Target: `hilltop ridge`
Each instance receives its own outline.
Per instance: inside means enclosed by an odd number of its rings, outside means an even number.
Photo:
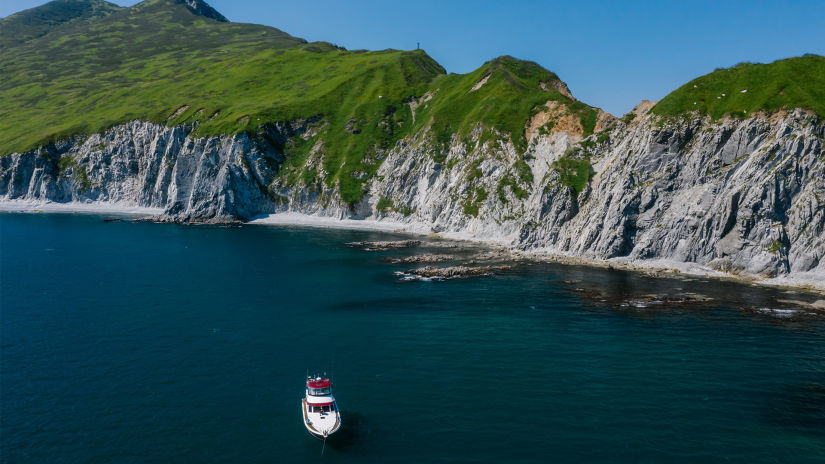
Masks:
[[[224,16],[205,2],[201,0],[173,0],[177,3],[184,4],[195,14],[201,16],[221,22],[229,22],[229,20]]]
[[[717,118],[727,115],[741,118],[755,112],[773,112],[781,109],[790,110],[801,107],[825,118],[825,56],[809,54],[803,56],[784,59],[765,64],[757,63],[741,63],[729,68],[721,68],[692,80],[665,96],[651,111],[656,115],[675,115],[695,112]]]
[[[32,40],[74,23],[84,22],[104,17],[122,9],[122,7],[103,0],[55,0],[40,6],[21,11],[0,19],[0,49],[6,48]]]

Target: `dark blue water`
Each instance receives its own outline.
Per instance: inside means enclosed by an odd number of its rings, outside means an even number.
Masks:
[[[391,265],[379,259],[412,251],[369,253],[343,244],[351,240],[387,239],[376,233],[253,226],[230,228],[123,222],[106,223],[94,215],[1,214],[0,219],[0,349],[0,459],[3,463],[170,462],[796,462],[825,463],[825,321],[819,316],[779,318],[741,308],[777,307],[777,300],[812,297],[720,281],[652,279],[639,274],[557,265],[520,266],[492,277],[436,282],[401,282],[391,273],[411,265]],[[307,435],[300,421],[299,405],[306,368],[334,370],[336,394],[343,412],[344,429],[325,445]],[[708,304],[637,309],[619,305],[628,295],[689,290],[715,298]],[[578,285],[603,291],[596,300],[572,288]],[[572,286],[563,280],[583,280]]]

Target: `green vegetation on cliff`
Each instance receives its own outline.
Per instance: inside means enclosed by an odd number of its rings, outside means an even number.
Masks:
[[[780,60],[767,64],[742,63],[728,69],[719,69],[691,81],[666,96],[652,109],[653,113],[663,115],[678,115],[694,111],[717,118],[727,115],[743,118],[755,111],[771,112],[782,109],[805,108],[825,118],[825,57],[817,55],[804,55],[804,56]]]
[[[526,149],[525,124],[534,110],[550,101],[557,101],[567,106],[569,111],[577,115],[581,121],[586,136],[592,133],[596,122],[597,110],[562,94],[553,85],[560,82],[558,76],[535,63],[516,59],[508,56],[504,56],[492,60],[473,72],[463,75],[451,74],[440,77],[432,85],[433,99],[417,110],[416,119],[418,127],[431,124],[434,133],[441,143],[447,142],[452,134],[466,135],[480,123],[485,130],[494,129],[510,136],[515,146],[521,150]]]
[[[575,195],[580,193],[589,182],[591,167],[589,160],[585,159],[579,159],[563,157],[553,163],[553,168],[560,174],[563,185],[571,188]]]

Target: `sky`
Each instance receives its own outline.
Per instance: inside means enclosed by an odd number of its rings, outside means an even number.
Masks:
[[[352,49],[415,49],[417,43],[450,72],[467,73],[498,56],[507,55],[536,62],[559,75],[577,99],[620,116],[644,99],[658,100],[687,81],[721,67],[728,67],[744,61],[763,62],[810,53],[825,55],[825,0],[747,1],[608,1],[468,0],[414,1],[332,0],[294,1],[206,0],[231,21],[270,25],[310,41],[327,41]],[[42,4],[42,0],[0,0],[0,17]],[[115,0],[118,5],[129,6],[137,1]]]

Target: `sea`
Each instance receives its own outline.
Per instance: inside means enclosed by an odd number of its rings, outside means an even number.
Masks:
[[[520,463],[825,463],[825,315],[803,305],[822,297],[801,291],[693,276],[656,277],[644,273],[512,259],[489,275],[439,280],[415,277],[414,268],[430,265],[395,261],[422,253],[481,253],[468,244],[424,241],[420,246],[385,249],[352,242],[416,239],[410,236],[378,232],[261,225],[225,226],[158,224],[110,214],[1,213],[0,218],[0,463]],[[342,416],[343,429],[324,442],[307,434],[299,410],[307,374],[330,376]]]

